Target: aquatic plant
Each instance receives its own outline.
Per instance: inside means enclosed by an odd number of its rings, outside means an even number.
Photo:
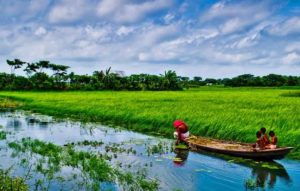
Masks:
[[[26,191],[30,189],[28,187],[25,183],[24,179],[19,177],[10,177],[9,174],[9,170],[4,170],[0,169],[0,191]]]
[[[113,143],[109,144],[106,144],[105,146],[105,150],[106,152],[110,152],[115,154],[118,153],[122,153],[133,154],[135,155],[136,153],[136,149],[135,151],[132,147],[128,148],[125,148],[121,146],[124,144],[120,143]]]
[[[104,144],[104,142],[100,141],[94,141],[84,140],[84,141],[73,143],[75,142],[68,143],[63,146],[76,146],[74,145],[83,146],[89,146],[96,147],[100,146]]]
[[[159,154],[165,154],[169,152],[170,151],[172,150],[170,148],[169,150],[169,145],[166,143],[159,142],[158,144],[151,145],[147,145],[147,151],[148,155]]]
[[[0,140],[2,140],[6,139],[7,132],[3,131],[0,131]]]
[[[133,173],[121,171],[120,169],[114,168],[109,165],[106,160],[107,155],[103,155],[81,151],[76,151],[72,145],[63,146],[59,146],[52,143],[49,143],[38,140],[34,140],[30,138],[22,138],[20,142],[12,142],[7,145],[13,149],[17,152],[30,152],[46,158],[39,159],[36,163],[35,170],[47,176],[49,180],[55,178],[54,174],[60,170],[64,166],[70,166],[78,169],[87,177],[89,181],[84,183],[83,185],[94,190],[99,190],[100,186],[99,182],[106,182],[119,183],[130,190],[138,189],[145,190],[156,190],[158,186],[157,180],[150,180],[143,174]],[[41,179],[41,181],[35,183],[37,188],[41,188],[44,183]]]
[[[247,179],[244,183],[246,189],[255,190],[257,187],[256,180],[252,179]]]
[[[185,144],[182,143],[174,146],[176,150],[177,149],[188,149],[188,146]]]

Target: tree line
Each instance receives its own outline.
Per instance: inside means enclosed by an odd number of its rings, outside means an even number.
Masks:
[[[11,70],[10,74],[4,72],[0,73],[0,90],[160,90],[181,90],[185,88],[212,85],[221,85],[233,87],[252,86],[264,86],[268,87],[289,86],[300,86],[300,77],[294,76],[286,76],[275,74],[270,74],[262,77],[249,74],[245,74],[232,78],[217,79],[211,78],[202,79],[201,77],[197,76],[191,78],[177,75],[175,71],[165,71],[164,74],[159,75],[143,74],[133,74],[129,76],[122,75],[122,72],[112,72],[110,67],[106,70],[94,71],[92,75],[80,75],[73,73],[75,72],[68,73],[69,66],[54,64],[48,61],[43,60],[38,62],[32,63],[25,62],[18,59],[6,61]],[[23,70],[26,74],[26,76],[16,75],[15,70]]]

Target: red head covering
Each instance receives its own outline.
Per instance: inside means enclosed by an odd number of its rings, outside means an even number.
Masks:
[[[176,128],[182,125],[186,128],[187,128],[187,125],[181,120],[175,120],[173,124],[175,128]]]

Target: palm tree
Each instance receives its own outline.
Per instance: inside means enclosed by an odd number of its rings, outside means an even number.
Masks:
[[[43,61],[40,61],[37,63],[36,64],[39,68],[40,71],[38,72],[40,72],[44,71],[42,70],[45,69],[49,68],[50,62],[45,60],[41,60]]]
[[[32,73],[37,72],[37,71],[39,68],[40,67],[36,65],[38,64],[32,63],[27,63],[27,65],[25,69],[23,70],[27,73],[28,77],[30,77]]]
[[[179,85],[179,81],[177,75],[175,71],[167,70],[169,71],[165,71],[164,75],[160,75],[163,77],[162,89],[167,89],[174,90],[181,89],[181,87]]]
[[[10,60],[6,60],[7,64],[11,67],[11,74],[14,74],[15,70],[20,68],[27,62],[24,62],[19,59],[15,59],[11,61]]]

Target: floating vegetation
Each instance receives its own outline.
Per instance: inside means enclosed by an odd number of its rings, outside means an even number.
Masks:
[[[65,146],[76,146],[74,145],[81,146],[89,146],[96,147],[101,146],[105,143],[101,141],[91,141],[85,140],[83,141],[74,143],[74,142],[69,143],[64,145]]]
[[[273,170],[278,170],[282,168],[280,166],[269,163],[264,163],[266,164],[262,164],[261,167]]]
[[[22,138],[21,142],[12,142],[8,144],[10,148],[14,149],[15,152],[22,152],[24,153],[29,151],[34,154],[37,154],[43,157],[36,162],[35,170],[47,176],[51,179],[61,179],[61,177],[55,177],[55,173],[59,171],[62,167],[72,167],[79,170],[88,180],[86,183],[84,183],[85,188],[93,188],[93,190],[99,190],[100,186],[99,182],[104,182],[117,183],[128,190],[156,190],[158,186],[157,180],[150,180],[143,174],[124,172],[116,168],[111,167],[106,161],[105,155],[95,154],[87,152],[81,151],[75,151],[73,147],[68,145],[64,147],[58,146],[51,143],[48,143],[37,140],[33,140],[30,138]],[[37,188],[42,188],[38,186],[43,184],[43,182],[35,182],[38,184]],[[20,162],[27,163],[24,160]]]
[[[173,156],[165,155],[167,156],[162,156],[162,158],[173,160],[175,158]]]
[[[179,144],[174,146],[175,149],[188,149],[188,146],[186,144],[182,143]]]
[[[0,169],[0,191],[28,191],[29,189],[27,185],[25,183],[24,179],[19,177],[10,177],[9,174],[9,170],[4,170]]]
[[[170,147],[168,143],[164,143],[160,142],[158,144],[152,145],[147,145],[147,152],[148,156],[155,154],[166,154],[170,151],[171,151]]]
[[[129,148],[125,148],[121,147],[122,145],[123,144],[115,143],[111,143],[113,144],[108,144],[105,146],[105,150],[106,152],[119,153],[124,153],[137,155],[135,154],[137,153],[136,150],[131,147]]]
[[[173,160],[175,162],[181,162],[184,161],[180,158],[175,157]]]
[[[246,189],[254,190],[257,189],[258,186],[257,185],[256,180],[252,179],[247,179],[244,184]]]
[[[5,140],[6,138],[7,132],[3,131],[0,131],[0,140]]]

